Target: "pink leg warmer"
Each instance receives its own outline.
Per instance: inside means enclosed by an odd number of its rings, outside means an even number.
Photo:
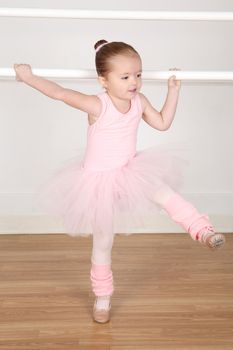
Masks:
[[[92,289],[95,295],[97,296],[112,295],[114,291],[113,278],[113,276],[111,268],[111,264],[99,265],[95,264],[92,260],[92,264],[90,273],[90,277],[92,285]]]
[[[177,193],[174,193],[170,198],[163,207],[174,221],[179,224],[190,234],[192,239],[196,240],[200,239],[201,234],[208,228],[213,228],[209,220],[208,215],[199,213],[192,204],[185,200]]]

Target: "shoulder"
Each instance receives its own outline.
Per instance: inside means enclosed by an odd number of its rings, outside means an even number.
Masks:
[[[109,103],[109,98],[107,92],[105,91],[103,91],[99,93],[96,96],[96,97],[98,100],[100,104],[100,111],[99,115],[101,115],[106,112],[107,108],[107,106],[108,106],[110,102]]]
[[[142,108],[143,113],[144,112],[147,106],[151,104],[150,103],[149,101],[144,94],[140,93],[138,93],[140,100]]]
[[[106,91],[102,92],[104,91],[101,92],[96,95],[96,97],[101,105],[101,110],[105,109],[103,108],[109,103],[108,99],[109,100],[107,92]]]
[[[89,95],[82,93],[81,92],[66,88],[63,88],[61,94],[58,99],[69,105],[73,107],[81,110],[87,113],[92,113],[90,114],[98,115],[100,111],[101,105],[100,101],[96,95]]]
[[[89,110],[87,112],[91,113],[96,116],[99,116],[101,112],[102,108],[102,105],[100,99],[99,100],[98,95],[86,95],[88,96],[87,99],[86,98],[89,108]]]
[[[101,100],[104,99],[104,101],[107,97],[107,92],[106,91],[102,91],[98,93],[97,92],[96,97],[97,97],[101,99]]]
[[[105,92],[101,92],[94,95],[89,95],[92,100],[92,103],[91,103],[93,111],[90,113],[88,114],[92,114],[95,118],[98,118],[106,109],[106,94]]]
[[[88,113],[88,117],[89,125],[91,125],[95,123],[98,119],[101,116],[106,112],[107,104],[107,96],[106,92],[101,92],[93,96],[98,100],[99,106],[99,112],[98,114],[94,114]]]

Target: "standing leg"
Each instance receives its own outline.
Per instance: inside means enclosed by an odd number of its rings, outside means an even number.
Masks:
[[[111,304],[110,299],[114,291],[113,276],[111,268],[111,252],[113,244],[114,236],[111,232],[104,233],[100,232],[93,232],[93,246],[91,262],[92,262],[90,274],[90,277],[92,285],[92,289],[96,297],[93,309],[93,316],[94,320],[100,323],[104,323],[108,322],[110,318],[110,314]]]
[[[209,219],[208,215],[204,214],[200,214],[197,210],[191,203],[187,201],[181,196],[169,187],[165,185],[158,191],[155,196],[155,200],[163,207],[174,221],[182,226],[190,235],[193,240],[198,240],[208,245],[212,248],[222,245],[225,241],[224,236],[220,234],[216,235],[213,227]]]
[[[97,296],[112,295],[114,290],[112,270],[111,269],[111,254],[114,238],[113,233],[109,232],[104,233],[99,231],[97,232],[93,232],[93,243],[91,263],[92,263],[90,277],[92,285],[92,289],[95,295]]]
[[[113,277],[111,267],[111,254],[114,238],[114,232],[113,228],[114,222],[114,215],[113,196],[107,185],[106,187],[101,193],[100,189],[96,194],[97,198],[97,202],[92,222],[93,238],[93,244],[91,262],[91,266],[90,277],[92,285],[92,289],[95,295],[98,296],[112,295],[114,290],[113,281]]]

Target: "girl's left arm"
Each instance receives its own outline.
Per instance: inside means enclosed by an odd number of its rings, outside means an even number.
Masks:
[[[152,127],[161,131],[164,131],[170,128],[171,125],[174,118],[178,101],[179,93],[181,82],[177,80],[175,74],[169,78],[168,83],[168,91],[166,99],[163,107],[160,112],[155,109],[150,103],[146,97],[142,94],[140,94],[141,98],[142,105],[143,111],[143,119]],[[177,70],[176,68],[172,70]]]
[[[165,127],[165,130],[169,129],[173,121],[175,114],[177,106],[179,95],[179,91],[181,86],[181,82],[180,80],[176,80],[176,76],[174,75],[168,79],[168,91],[166,99],[163,107],[161,111],[161,113]]]

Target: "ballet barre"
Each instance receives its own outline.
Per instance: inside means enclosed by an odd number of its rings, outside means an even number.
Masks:
[[[173,75],[175,75],[177,80],[196,81],[233,81],[233,71],[183,71],[172,70],[168,71],[143,71],[142,76],[143,80],[166,80]],[[95,70],[64,69],[45,69],[33,68],[32,70],[33,74],[47,78],[62,79],[68,80],[73,79],[79,80],[80,79],[97,79],[97,74]],[[0,68],[0,80],[10,80],[15,79],[15,70],[12,68]]]
[[[0,17],[23,17],[46,18],[60,18],[83,19],[129,20],[185,20],[192,21],[190,20],[201,21],[233,21],[233,12],[220,12],[216,11],[212,12],[206,11],[207,12],[199,11],[143,11],[139,10],[135,11],[123,10],[95,10],[73,9],[52,9],[30,8],[0,8]]]

